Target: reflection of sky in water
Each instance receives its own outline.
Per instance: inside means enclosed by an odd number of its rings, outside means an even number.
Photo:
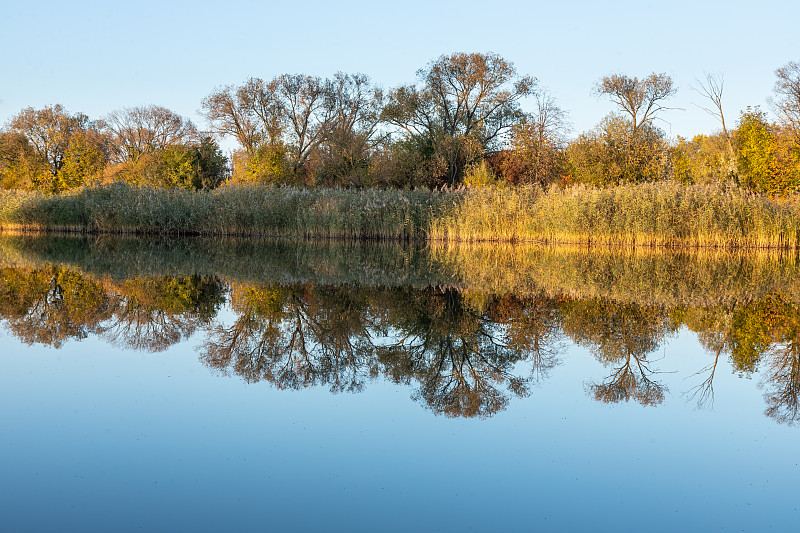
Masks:
[[[748,380],[735,376],[725,356],[716,374],[714,408],[700,410],[683,394],[704,377],[691,375],[708,364],[711,355],[698,345],[695,335],[684,330],[649,357],[667,391],[663,405],[650,409],[633,402],[610,405],[597,402],[586,393],[586,385],[610,374],[586,349],[569,345],[547,377],[525,398],[512,398],[507,409],[486,420],[436,417],[409,398],[413,388],[379,381],[369,383],[363,393],[331,395],[325,387],[280,392],[265,382],[247,385],[239,378],[217,376],[199,363],[197,351],[202,335],[157,354],[120,351],[97,339],[66,343],[62,349],[24,346],[4,332],[1,351],[4,370],[0,375],[0,460],[2,529],[7,530],[212,530],[245,528],[257,530],[517,530],[613,529],[627,531],[693,529],[790,530],[798,517],[794,483],[800,472],[796,455],[798,428],[781,425],[766,417],[758,373]],[[225,310],[219,315],[226,322],[234,318]]]

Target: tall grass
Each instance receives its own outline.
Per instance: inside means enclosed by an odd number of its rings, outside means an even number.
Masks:
[[[546,190],[532,187],[441,190],[347,189],[308,189],[246,186],[226,187],[210,192],[143,188],[121,184],[84,189],[58,196],[13,191],[0,191],[0,226],[4,229],[113,233],[282,236],[351,239],[420,240],[447,242],[527,242],[588,244],[746,248],[796,248],[800,246],[800,203],[795,200],[776,200],[733,187],[663,182],[602,188],[579,186],[564,190],[553,188]]]

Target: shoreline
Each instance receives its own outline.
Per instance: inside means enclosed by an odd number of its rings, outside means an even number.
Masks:
[[[800,250],[800,202],[759,196],[735,187],[716,185],[685,185],[673,181],[601,188],[579,186],[566,189],[525,187],[513,188],[409,190],[387,189],[303,189],[287,187],[231,187],[199,192],[175,189],[157,189],[116,184],[83,189],[59,196],[8,190],[0,192],[0,233],[144,236],[292,238],[319,240],[409,242],[420,243],[486,243],[534,245],[617,246],[642,248]]]
[[[312,242],[398,244],[407,243],[429,245],[453,245],[458,246],[489,245],[591,249],[615,249],[665,250],[684,251],[705,250],[726,252],[743,251],[800,251],[800,243],[783,245],[777,244],[753,245],[720,244],[710,243],[705,244],[673,242],[669,243],[603,240],[590,238],[569,240],[517,239],[504,240],[498,239],[471,239],[467,240],[396,237],[313,235],[270,234],[254,232],[201,232],[192,230],[164,232],[141,230],[52,227],[39,228],[9,225],[0,226],[0,236],[50,236],[101,237],[106,236],[156,238],[203,238],[273,240]]]

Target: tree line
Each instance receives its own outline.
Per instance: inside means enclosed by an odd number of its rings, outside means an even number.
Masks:
[[[225,183],[282,184],[310,187],[409,187],[539,185],[586,183],[600,186],[672,179],[689,183],[732,182],[760,193],[782,196],[800,189],[800,63],[790,62],[777,70],[772,102],[778,119],[772,122],[759,107],[746,108],[731,127],[723,105],[724,78],[711,74],[694,87],[704,103],[703,109],[720,120],[718,133],[671,140],[658,125],[678,89],[670,76],[656,72],[642,78],[619,74],[605,76],[594,86],[595,95],[610,100],[617,108],[591,130],[570,138],[569,115],[535,77],[519,74],[511,62],[494,53],[457,53],[440,57],[418,71],[416,82],[385,91],[364,74],[337,73],[329,79],[299,74],[284,74],[268,80],[253,77],[241,84],[217,88],[200,103],[206,130],[168,109],[155,105],[120,109],[98,120],[69,112],[59,105],[23,109],[0,130],[0,188],[58,192],[93,184],[120,182],[172,188],[213,189]],[[238,147],[227,158],[218,145],[223,137],[235,140]],[[532,102],[530,111],[523,108],[524,100]]]

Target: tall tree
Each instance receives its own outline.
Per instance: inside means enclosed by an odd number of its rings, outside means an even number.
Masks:
[[[384,95],[382,90],[372,84],[368,76],[361,74],[346,74],[338,71],[332,79],[327,81],[327,101],[325,105],[329,111],[328,121],[320,147],[322,163],[317,180],[329,185],[338,184],[362,184],[365,179],[370,161],[375,150],[384,138],[379,132],[380,117],[384,102]]]
[[[777,80],[775,84],[774,91],[777,97],[775,103],[779,116],[784,124],[792,133],[797,143],[800,143],[800,62],[791,61],[776,71]]]
[[[277,142],[281,133],[280,115],[277,110],[277,105],[266,90],[263,80],[252,78],[239,87],[227,86],[216,90],[202,101],[202,110],[213,132],[219,135],[234,137],[248,154],[252,156],[265,141],[272,145]]]
[[[616,74],[602,78],[594,89],[598,95],[607,96],[616,104],[620,112],[617,116],[625,120],[626,138],[621,154],[624,161],[622,165],[622,175],[626,181],[639,181],[645,173],[643,165],[648,164],[659,157],[659,153],[666,149],[665,143],[650,142],[654,136],[663,138],[663,133],[653,124],[659,113],[669,108],[665,107],[664,102],[674,95],[677,90],[670,76],[663,73],[659,74],[653,73],[643,79]],[[610,118],[613,122],[619,120]]]
[[[608,96],[619,108],[623,115],[628,118],[631,130],[631,137],[635,137],[639,130],[646,124],[651,124],[657,117],[658,113],[669,108],[664,106],[665,101],[676,93],[677,89],[673,84],[672,78],[664,73],[659,74],[653,73],[642,79],[616,74],[604,77],[599,81],[595,90],[600,95]]]
[[[269,85],[276,97],[284,118],[288,123],[286,144],[289,148],[290,162],[293,174],[298,175],[303,165],[307,162],[312,151],[317,148],[324,138],[330,117],[331,109],[327,102],[327,98],[330,93],[330,87],[324,81],[317,77],[298,74],[293,75],[285,74],[273,80]]]
[[[485,153],[500,143],[500,135],[523,118],[519,103],[520,99],[533,93],[537,82],[531,76],[519,76],[512,63],[493,53],[457,53],[442,57],[417,72],[419,84],[402,86],[392,91],[382,119],[401,130],[419,146],[442,158],[444,167],[439,179],[451,186],[460,180],[472,146]]]
[[[228,86],[216,91],[204,99],[202,104],[205,115],[215,133],[235,137],[246,152],[245,164],[258,165],[261,160],[271,160],[276,153],[287,158],[292,174],[298,176],[309,158],[313,150],[317,148],[324,137],[330,114],[329,99],[330,89],[329,84],[317,77],[298,74],[293,75],[285,74],[266,82],[259,78],[252,78],[238,88]]]
[[[723,133],[726,139],[731,139],[726,124],[723,110],[722,99],[724,87],[724,76],[720,75],[707,73],[705,80],[699,81],[693,89],[710,102],[713,107],[698,106],[703,110],[710,115],[720,120]]]
[[[52,176],[57,176],[63,165],[70,139],[73,133],[84,130],[93,126],[86,115],[79,113],[75,115],[70,114],[59,104],[52,106],[47,106],[43,109],[25,108],[18,114],[12,117],[8,125],[8,130],[12,133],[20,134],[24,136],[37,155],[47,166]]]
[[[114,138],[115,154],[118,162],[135,161],[145,154],[154,153],[172,146],[198,142],[198,131],[191,121],[168,109],[157,105],[148,105],[114,111],[107,118],[106,122]]]

